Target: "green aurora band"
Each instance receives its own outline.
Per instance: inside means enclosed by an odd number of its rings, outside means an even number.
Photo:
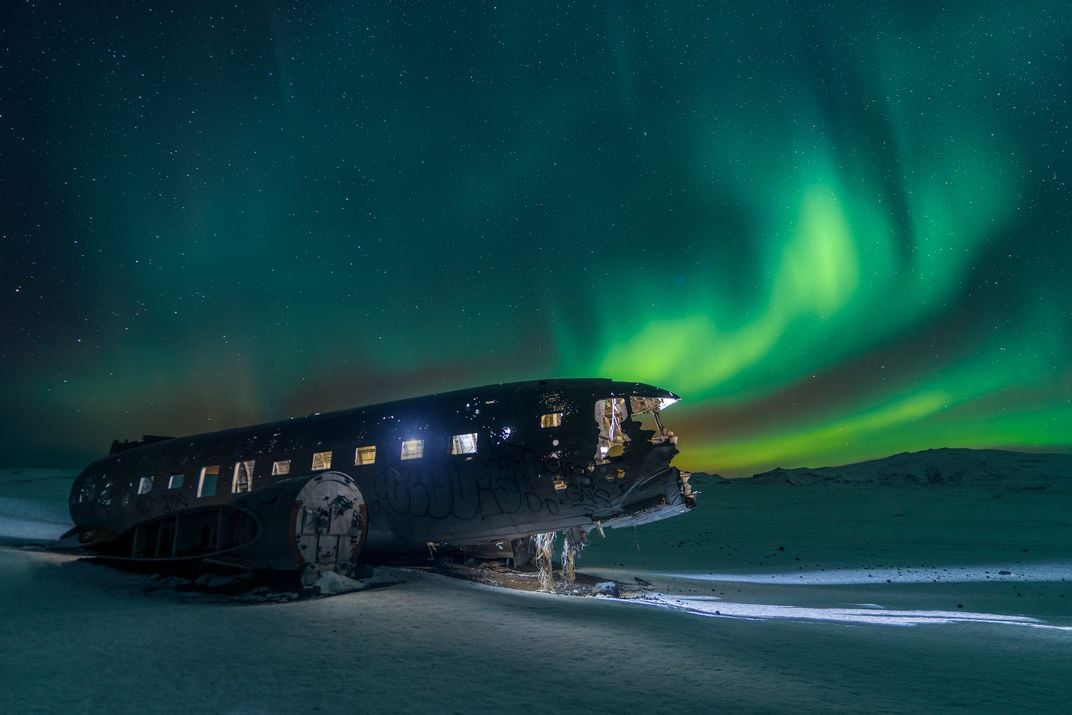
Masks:
[[[741,475],[772,466],[817,466],[934,447],[994,447],[1062,451],[1072,448],[1072,207],[1067,180],[1072,172],[1072,7],[1067,3],[805,3],[616,4],[558,10],[445,3],[291,8],[155,11],[133,5],[106,19],[80,9],[20,8],[3,71],[17,101],[3,112],[10,129],[4,151],[7,226],[1,257],[14,284],[6,291],[3,389],[13,416],[0,456],[30,464],[82,459],[100,452],[112,437],[195,432],[490,382],[553,376],[602,376],[651,382],[683,395],[666,420],[681,436],[681,466]]]

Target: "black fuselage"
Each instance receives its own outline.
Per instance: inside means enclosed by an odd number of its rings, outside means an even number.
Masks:
[[[90,464],[75,480],[69,510],[86,545],[123,558],[129,541],[132,557],[167,558],[166,549],[147,547],[145,526],[189,512],[209,521],[249,513],[248,529],[260,534],[272,528],[268,497],[293,481],[331,474],[356,485],[356,492],[345,499],[364,501],[359,548],[365,559],[426,549],[428,544],[475,545],[565,529],[643,523],[684,511],[692,506],[691,493],[670,461],[677,452],[676,441],[658,420],[659,406],[678,399],[672,393],[645,384],[574,378],[493,385],[229,430],[131,445]],[[248,563],[264,560],[257,549],[235,548],[230,556]],[[655,416],[655,426],[641,425],[640,412]],[[157,528],[151,538],[163,539]]]

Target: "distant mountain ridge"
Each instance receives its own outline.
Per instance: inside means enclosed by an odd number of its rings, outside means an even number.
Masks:
[[[718,475],[696,474],[702,479],[707,477],[720,482],[749,484],[794,486],[848,484],[906,486],[1001,486],[1024,489],[1072,488],[1072,454],[1049,454],[955,448],[942,448],[915,452],[906,452],[879,459],[846,465],[815,468],[778,468],[746,478],[727,479]]]

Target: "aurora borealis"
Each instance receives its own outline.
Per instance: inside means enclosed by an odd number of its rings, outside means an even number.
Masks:
[[[473,2],[241,4],[223,9],[198,4],[5,5],[0,31],[2,340],[0,459],[11,465],[76,465],[105,451],[112,438],[198,432],[478,384],[543,377],[600,376],[648,381],[683,395],[666,420],[681,436],[680,466],[739,475],[772,466],[819,466],[932,447],[998,447],[1066,452],[1072,445],[1072,146],[1072,6],[1065,2],[856,3],[787,2],[534,4]]]

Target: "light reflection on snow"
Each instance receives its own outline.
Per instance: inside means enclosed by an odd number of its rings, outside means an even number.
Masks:
[[[815,570],[784,573],[762,573],[743,574],[680,572],[682,573],[663,572],[651,573],[653,577],[715,582],[784,585],[840,585],[886,583],[932,583],[936,582],[959,583],[979,583],[989,581],[1024,581],[1041,582],[1072,581],[1072,563],[1053,563],[1049,564],[927,567],[897,567]]]
[[[1009,625],[1072,632],[1072,626],[1053,626],[1030,617],[972,612],[936,610],[888,610],[868,604],[861,608],[825,608],[728,602],[712,598],[696,597],[681,597],[668,594],[652,594],[627,602],[685,611],[697,615],[755,620],[798,620],[896,626],[908,626],[959,623],[992,624]]]

